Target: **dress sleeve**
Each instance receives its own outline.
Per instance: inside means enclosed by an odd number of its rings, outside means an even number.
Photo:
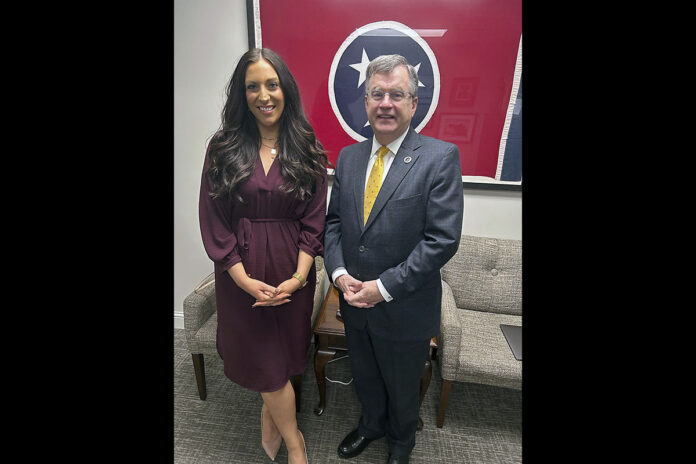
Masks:
[[[301,227],[299,239],[299,248],[313,257],[319,256],[323,256],[323,238],[325,229],[328,182],[326,169],[317,181],[315,192],[308,202],[307,206],[304,211],[304,215],[300,219]]]
[[[210,150],[208,146],[204,163],[199,199],[199,221],[203,244],[209,258],[224,271],[242,260],[238,252],[237,238],[232,228],[232,220],[233,200],[222,198],[213,199],[210,194],[213,188],[212,180],[206,174],[210,160]]]

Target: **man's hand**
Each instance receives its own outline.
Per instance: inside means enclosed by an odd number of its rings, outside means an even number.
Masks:
[[[352,294],[358,291],[362,288],[362,282],[354,278],[349,274],[342,274],[336,279],[335,284],[344,294]]]
[[[374,307],[374,305],[384,300],[384,298],[379,290],[376,279],[371,281],[363,282],[361,289],[348,297],[344,296],[349,304],[359,307]]]
[[[366,283],[353,278],[350,274],[343,274],[336,279],[335,284],[343,293],[344,298],[350,305],[361,308],[370,308],[374,306],[374,303],[365,300],[369,299],[376,299],[369,288],[365,288]],[[370,281],[374,286],[374,291],[376,291],[380,299],[376,300],[375,303],[383,300],[380,294],[375,281]]]

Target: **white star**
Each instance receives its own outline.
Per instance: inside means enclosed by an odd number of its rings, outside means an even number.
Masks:
[[[368,57],[364,48],[363,47],[362,54],[362,58],[360,63],[352,64],[349,66],[360,72],[359,73],[359,77],[357,87],[360,87],[365,80],[366,76],[366,69],[370,62]]]
[[[421,64],[422,63],[418,63],[418,64],[414,66],[417,74],[419,72],[419,68]],[[425,86],[421,81],[419,77],[418,87],[425,87]]]

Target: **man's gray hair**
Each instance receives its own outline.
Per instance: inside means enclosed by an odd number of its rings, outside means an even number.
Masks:
[[[366,82],[369,82],[371,77],[376,73],[390,73],[398,66],[402,66],[406,67],[410,78],[409,87],[409,91],[413,98],[417,97],[418,85],[419,80],[415,69],[403,56],[396,54],[391,55],[381,55],[372,60],[367,67],[366,72]]]

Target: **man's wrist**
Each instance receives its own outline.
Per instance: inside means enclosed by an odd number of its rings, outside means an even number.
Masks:
[[[333,271],[333,272],[331,276],[331,279],[334,284],[338,283],[335,281],[342,275],[348,274],[347,270],[343,267],[340,267]]]
[[[379,277],[376,281],[378,289],[380,293],[386,302],[393,300],[393,298],[386,289],[383,285]]]

